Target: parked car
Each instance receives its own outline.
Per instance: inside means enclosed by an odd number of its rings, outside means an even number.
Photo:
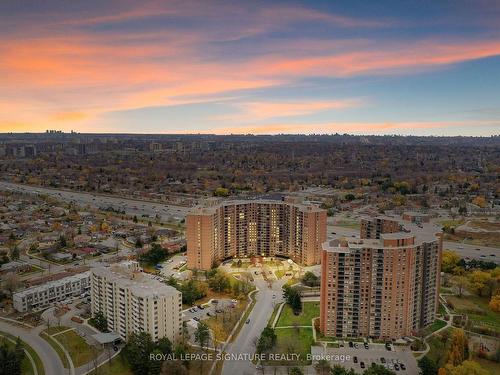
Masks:
[[[358,363],[358,359],[357,356],[354,356],[353,358],[353,362],[356,363]]]
[[[360,366],[363,370],[365,367],[365,365],[363,361],[360,362]]]
[[[249,324],[250,323],[250,319],[247,319],[246,322],[246,324]]]

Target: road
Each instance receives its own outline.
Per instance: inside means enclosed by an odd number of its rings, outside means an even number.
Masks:
[[[181,206],[169,205],[153,202],[96,194],[33,186],[0,181],[0,190],[36,194],[45,194],[52,197],[84,206],[88,205],[95,208],[106,208],[111,207],[116,210],[123,211],[129,215],[135,215],[139,216],[146,215],[153,217],[158,214],[163,221],[175,220],[180,221],[185,217],[190,208]]]
[[[45,374],[59,374],[61,375],[69,372],[65,369],[59,357],[50,344],[40,337],[36,329],[31,330],[12,325],[3,321],[0,321],[0,331],[6,332],[16,337],[20,337],[25,342],[31,346],[39,356],[45,368]]]
[[[235,340],[226,349],[227,355],[239,355],[237,354],[251,355],[255,353],[255,346],[254,344],[267,324],[276,304],[283,301],[281,288],[285,281],[284,279],[273,282],[271,290],[268,286],[266,281],[260,276],[255,276],[255,284],[259,291],[255,294],[256,302],[249,316],[250,321],[248,324],[244,324]],[[256,373],[255,365],[249,361],[237,361],[225,360],[223,367],[223,375],[231,375],[235,374],[246,375],[250,375]]]

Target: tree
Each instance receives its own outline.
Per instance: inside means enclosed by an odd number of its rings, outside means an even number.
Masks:
[[[470,274],[469,278],[471,287],[475,290],[478,295],[481,296],[488,283],[490,282],[491,278],[491,273],[480,270],[475,270]]]
[[[297,290],[287,285],[284,288],[284,295],[286,300],[288,304],[292,309],[294,313],[294,314],[298,315],[301,311],[302,310],[302,306],[300,294]]]
[[[257,342],[257,348],[256,346],[257,352],[260,354],[266,352],[273,348],[276,343],[277,339],[277,336],[273,328],[269,327],[265,327],[261,334],[261,335]]]
[[[140,256],[141,260],[150,264],[157,264],[165,260],[167,254],[166,252],[159,244],[153,243],[150,250]]]
[[[226,197],[229,196],[229,190],[227,188],[219,187],[214,192],[214,196],[222,197]]]
[[[108,329],[107,319],[103,312],[99,311],[95,313],[95,315],[90,320],[94,327],[98,329],[98,330],[102,332],[106,332]]]
[[[313,273],[309,271],[307,271],[304,275],[302,279],[302,283],[307,286],[311,287],[315,287],[320,285],[320,279]]]
[[[222,271],[218,270],[213,276],[208,279],[208,283],[211,289],[215,291],[220,293],[226,290],[230,287],[230,281],[226,274]]]
[[[418,360],[418,365],[421,370],[421,375],[437,375],[438,371],[438,367],[436,363],[432,360],[426,356]]]
[[[442,253],[442,264],[441,268],[443,272],[448,273],[453,273],[454,268],[457,266],[461,258],[460,257],[456,252],[449,250],[444,250]]]
[[[453,365],[451,366],[456,366],[460,365],[463,361],[467,359],[469,355],[468,346],[468,340],[463,329],[455,329],[453,331],[451,344],[448,353],[447,363]]]
[[[129,338],[123,350],[125,358],[126,358],[134,375],[150,375],[151,366],[153,361],[150,361],[149,354],[156,350],[155,345],[148,333],[142,332],[140,333],[132,333]]]
[[[388,369],[381,365],[373,363],[371,366],[366,369],[363,373],[363,375],[395,375],[395,372],[392,371]]]
[[[166,337],[161,337],[156,344],[160,353],[165,354],[171,354],[172,352],[172,344],[170,340]]]
[[[481,208],[485,208],[487,204],[487,203],[486,199],[482,196],[476,196],[472,201],[473,204],[479,206]]]
[[[302,370],[298,367],[292,367],[289,372],[289,375],[303,375],[303,374]]]
[[[496,312],[500,312],[500,294],[498,294],[493,296],[492,296],[490,301],[489,303],[489,307],[492,311]]]
[[[25,356],[22,346],[21,341],[17,337],[15,345],[13,348],[5,343],[0,344],[0,361],[1,365],[0,374],[18,375],[22,375],[21,364]]]
[[[459,297],[462,297],[463,293],[463,292],[465,289],[469,284],[469,280],[467,277],[463,276],[454,276],[452,279]]]
[[[489,371],[483,368],[482,368],[480,364],[471,360],[467,360],[458,366],[446,365],[447,375],[489,375]]]
[[[314,366],[315,369],[317,374],[322,375],[326,375],[330,373],[331,367],[329,361],[326,360],[326,359],[322,359],[318,361]]]
[[[210,339],[210,334],[208,326],[203,322],[199,322],[196,330],[195,331],[195,340],[200,346],[200,347],[204,348],[208,345],[209,337]]]
[[[65,237],[64,235],[60,235],[59,240],[59,245],[61,248],[65,248],[67,246],[67,242]]]
[[[13,272],[8,272],[4,277],[4,288],[9,291],[11,295],[19,288],[21,282],[18,275],[17,274]]]

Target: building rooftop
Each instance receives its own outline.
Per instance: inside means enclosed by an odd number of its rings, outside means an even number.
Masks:
[[[247,200],[243,200],[230,200],[220,201],[216,203],[211,200],[204,204],[198,205],[191,209],[190,214],[199,215],[208,214],[206,215],[215,213],[218,208],[229,206],[256,204],[284,205],[295,207],[302,211],[320,212],[325,210],[316,205],[309,203],[297,203],[288,201],[267,199]]]
[[[106,278],[109,281],[115,282],[121,287],[129,289],[136,296],[144,297],[158,295],[169,296],[181,293],[178,290],[155,279],[149,275],[142,272],[138,266],[137,262],[132,261],[128,261],[108,266],[100,266],[92,269],[92,273],[98,276]]]

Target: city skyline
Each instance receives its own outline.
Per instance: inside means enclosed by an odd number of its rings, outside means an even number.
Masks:
[[[406,1],[360,2],[272,2],[118,1],[74,3],[47,1],[7,2],[0,4],[0,83],[0,132],[42,132],[48,129],[101,133],[195,133],[228,134],[326,133],[489,136],[500,134],[499,88],[500,84],[500,3],[488,0],[472,1],[462,0],[435,3]]]

